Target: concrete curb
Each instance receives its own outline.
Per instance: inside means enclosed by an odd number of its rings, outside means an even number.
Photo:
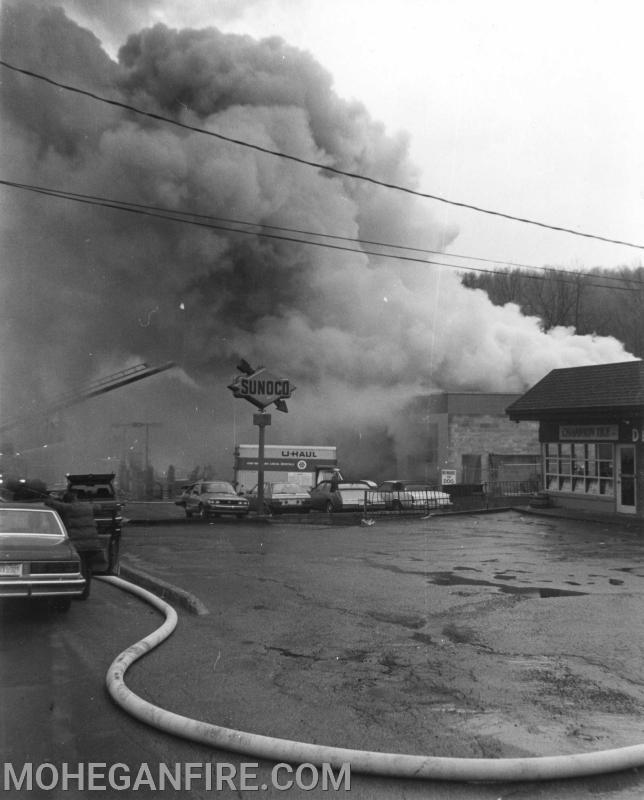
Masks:
[[[187,591],[136,568],[129,566],[121,560],[119,576],[124,579],[154,593],[162,599],[176,604],[191,613],[201,616],[207,615],[211,612],[196,596]]]
[[[644,532],[644,521],[638,518],[627,518],[611,514],[599,514],[593,515],[589,513],[577,512],[556,506],[546,507],[514,506],[513,510],[525,514],[536,516],[564,519],[586,522],[590,524],[597,524],[617,526],[621,526],[629,531]]]

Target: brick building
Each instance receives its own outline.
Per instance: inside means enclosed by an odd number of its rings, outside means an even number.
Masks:
[[[427,481],[433,484],[451,482],[465,484],[490,484],[508,481],[536,481],[540,472],[540,449],[538,437],[538,423],[529,421],[518,425],[509,420],[505,409],[519,398],[520,394],[446,392],[415,397],[408,405],[404,431],[397,431],[398,469],[400,476]]]

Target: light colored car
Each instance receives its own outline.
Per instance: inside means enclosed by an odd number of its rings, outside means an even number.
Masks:
[[[175,503],[184,507],[188,519],[195,515],[203,519],[220,516],[224,514],[234,515],[238,518],[243,518],[249,514],[249,499],[238,495],[230,482],[217,480],[201,481],[192,484]]]
[[[288,512],[307,513],[311,510],[311,496],[308,489],[296,483],[273,482],[264,484],[264,507],[266,511],[275,515]],[[252,508],[258,509],[257,485],[247,495]]]
[[[370,510],[385,509],[385,499],[365,481],[340,481],[335,483],[326,479],[310,490],[312,506],[314,509],[331,512],[368,509]]]
[[[35,598],[49,598],[57,610],[68,611],[72,598],[80,598],[85,588],[85,579],[82,574],[80,557],[71,542],[59,515],[52,509],[40,504],[4,502],[0,507],[0,597]]]
[[[388,509],[397,510],[426,510],[448,508],[452,503],[450,495],[430,485],[411,481],[399,480],[388,480],[378,485],[378,491],[384,498]]]

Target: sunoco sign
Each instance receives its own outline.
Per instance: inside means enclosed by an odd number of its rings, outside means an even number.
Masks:
[[[279,378],[263,368],[249,375],[236,376],[228,387],[236,397],[245,399],[262,410],[273,403],[290,397],[295,388],[288,379]]]

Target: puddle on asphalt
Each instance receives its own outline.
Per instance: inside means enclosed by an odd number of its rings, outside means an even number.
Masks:
[[[264,649],[268,651],[272,651],[276,652],[285,657],[297,659],[310,659],[319,660],[310,654],[300,653],[295,652],[285,648],[274,646],[270,646],[264,645]]]
[[[416,630],[424,626],[426,621],[424,618],[416,616],[401,615],[371,611],[368,616],[377,621],[398,625],[415,630]]]
[[[588,592],[540,586],[521,586],[499,583],[483,579],[470,578],[451,572],[435,572],[428,575],[428,582],[435,585],[444,586],[466,585],[473,586],[486,586],[503,593],[513,594],[543,598],[549,598],[587,595]]]

